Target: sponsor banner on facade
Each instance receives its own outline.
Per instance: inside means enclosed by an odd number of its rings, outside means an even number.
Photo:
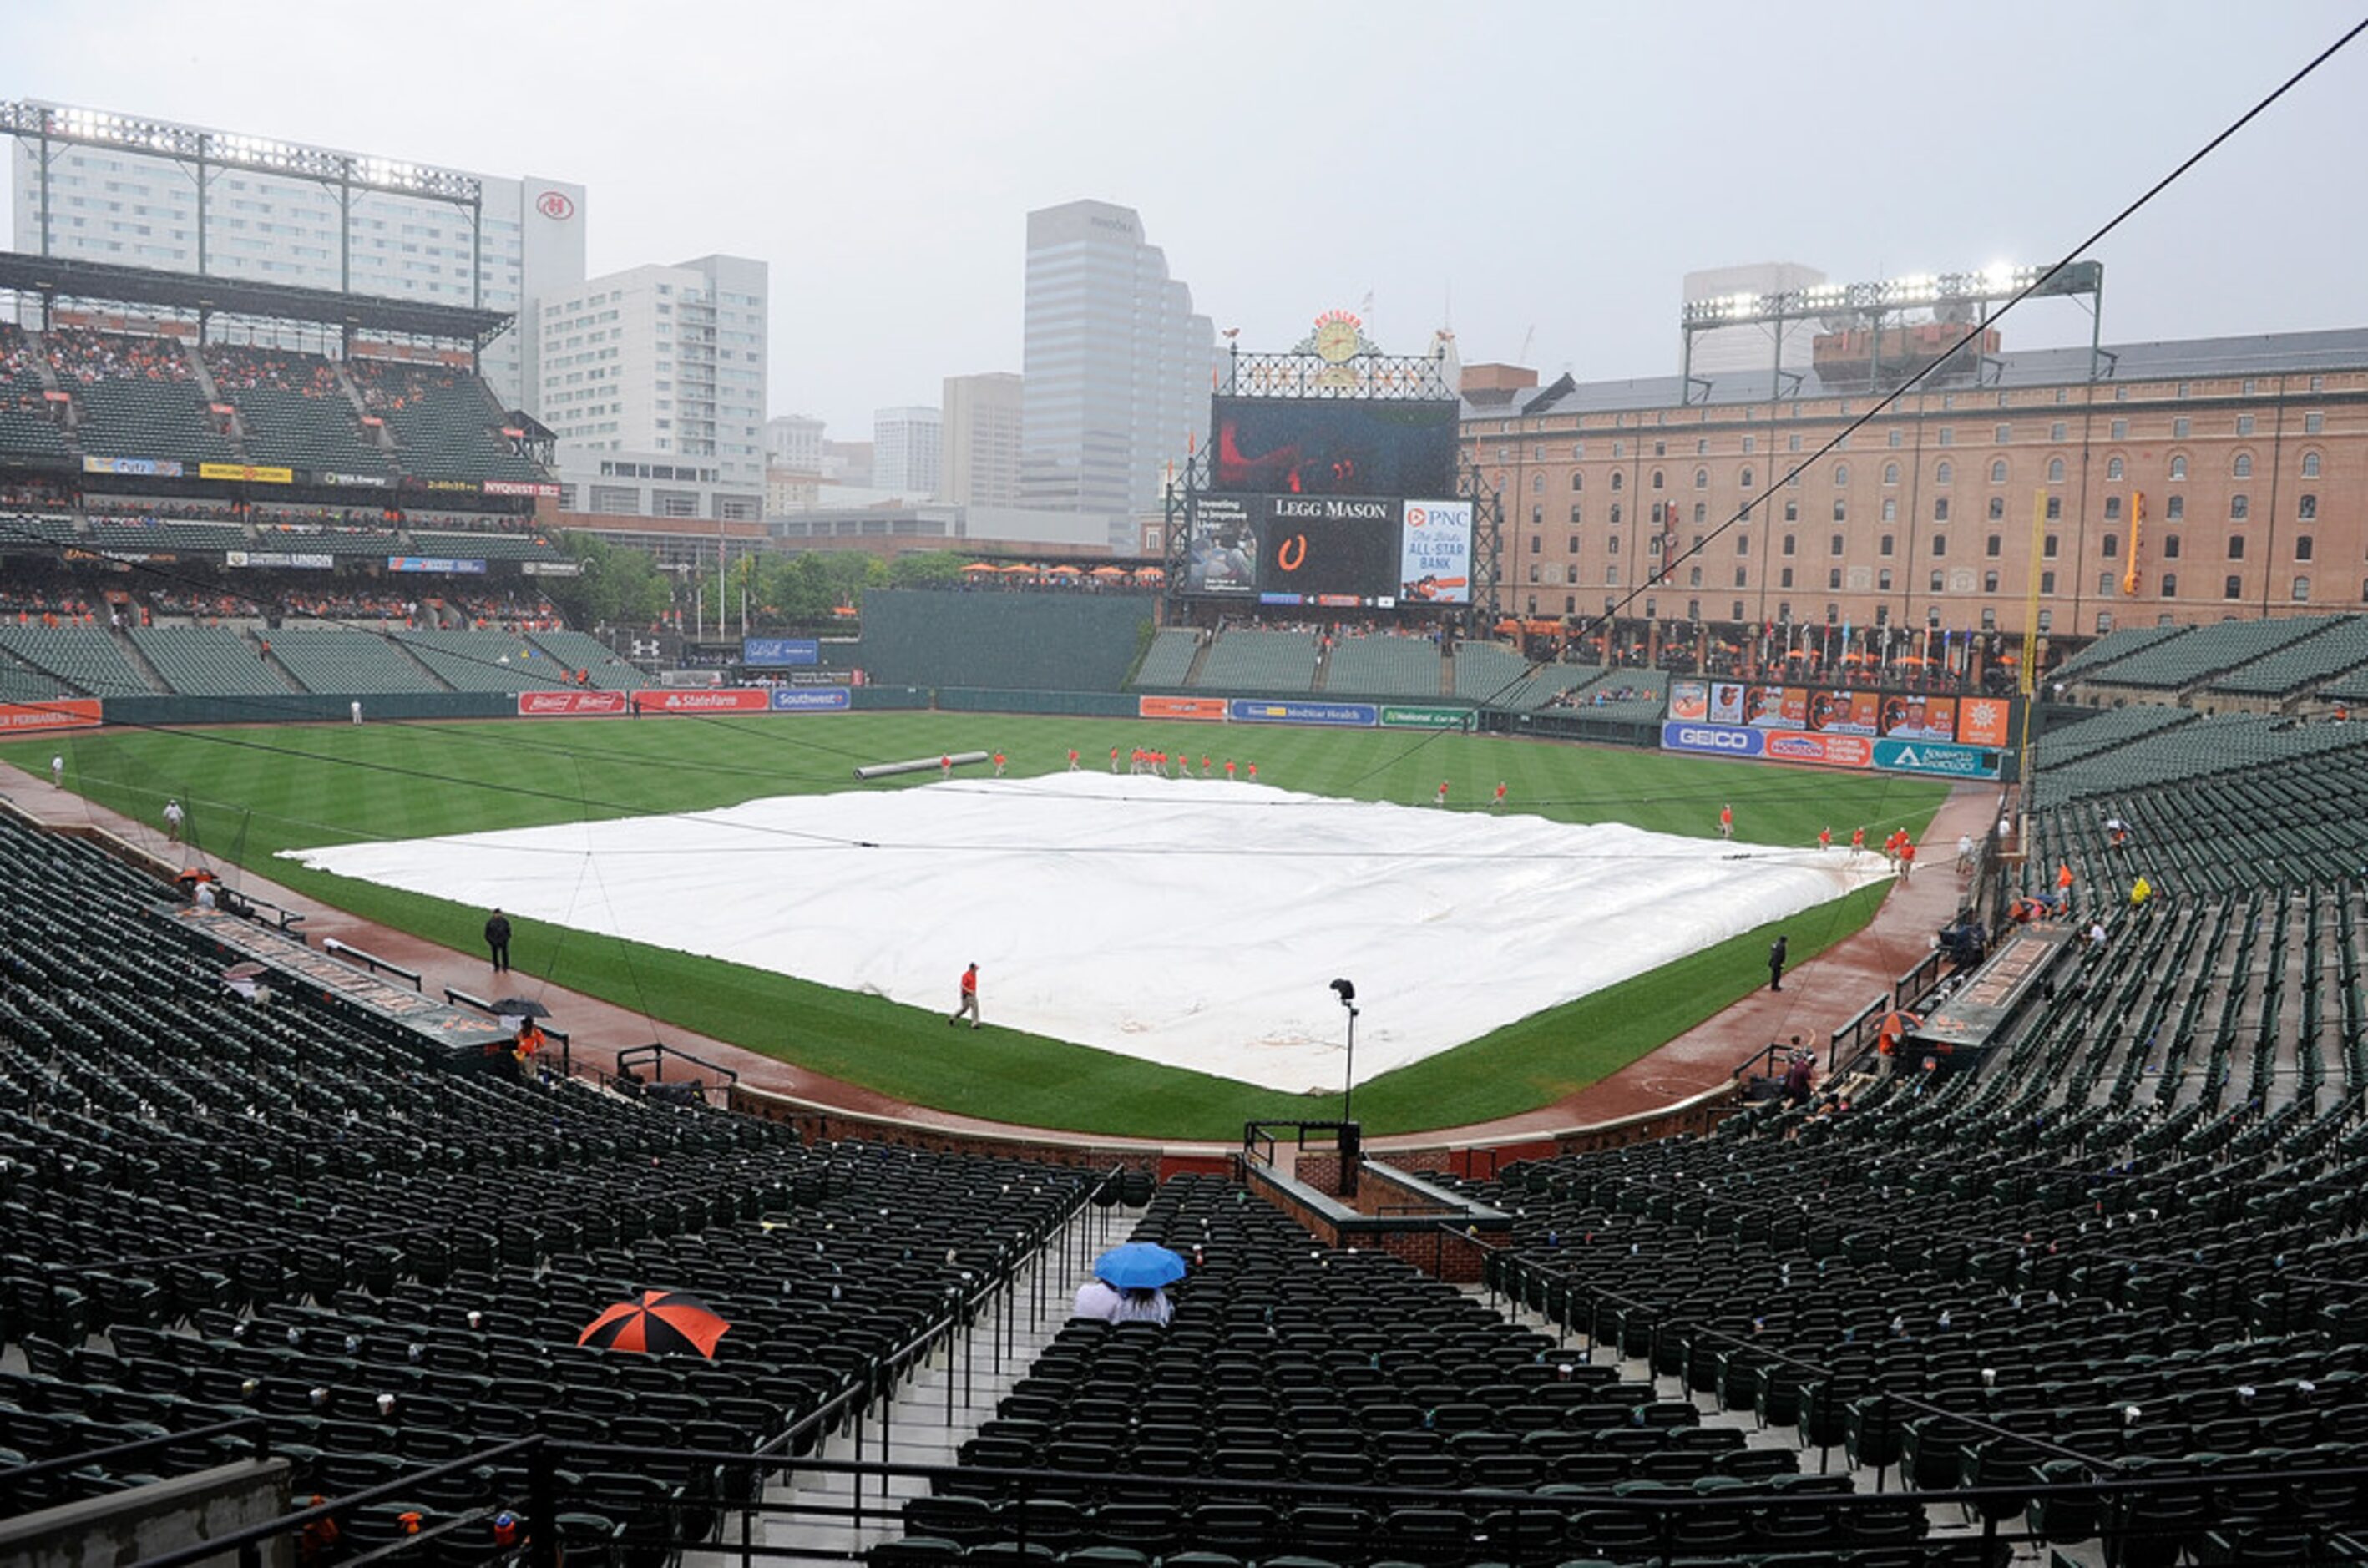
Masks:
[[[754,688],[719,688],[689,689],[643,689],[632,694],[633,709],[641,712],[680,713],[760,712],[768,710],[770,692]]]
[[[384,489],[391,488],[392,481],[388,476],[381,474],[361,474],[327,471],[318,472],[318,480],[325,485],[338,487]]]
[[[181,460],[123,457],[86,456],[83,460],[83,472],[152,477],[182,477],[185,472]]]
[[[1399,597],[1411,603],[1470,604],[1471,600],[1473,505],[1466,501],[1409,500],[1403,506]]]
[[[1969,697],[1960,699],[1956,738],[1963,744],[1977,747],[2003,748],[2009,744],[2011,705],[2007,699],[1984,697]]]
[[[293,471],[289,467],[213,462],[201,462],[199,466],[199,477],[203,479],[246,483],[290,484],[293,483]]]
[[[620,691],[574,690],[535,690],[518,693],[518,714],[522,717],[575,717],[621,715],[630,710],[629,694]]]
[[[475,494],[481,493],[480,483],[472,480],[429,479],[424,482],[423,487],[428,491]]]
[[[224,557],[226,566],[240,568],[286,568],[310,570],[333,570],[336,564],[334,557],[324,553],[269,551],[227,551]]]
[[[102,723],[102,704],[98,699],[62,699],[43,703],[0,703],[0,733],[20,733],[47,730],[96,727]]]
[[[572,561],[550,562],[529,560],[519,562],[521,574],[535,576],[573,577],[580,575],[582,571],[581,563]]]
[[[1775,731],[1765,733],[1762,756],[1773,760],[1864,769],[1871,765],[1873,742],[1868,738],[1847,734],[1813,733]]]
[[[1140,696],[1138,699],[1138,713],[1141,718],[1223,722],[1227,716],[1227,703],[1225,699],[1160,696]]]
[[[1471,710],[1453,707],[1417,705],[1383,705],[1379,715],[1382,727],[1417,728],[1441,730],[1467,728],[1472,721]]]
[[[743,639],[742,663],[752,667],[783,667],[816,665],[819,661],[819,641],[815,639],[748,637]]]
[[[775,687],[769,693],[771,711],[778,712],[829,711],[847,710],[851,705],[850,689],[842,686],[821,687]]]
[[[1663,723],[1661,744],[1664,749],[1741,757],[1759,756],[1767,737],[1759,731],[1736,726],[1672,721]]]
[[[559,486],[554,483],[487,480],[482,482],[482,493],[491,495],[516,496],[556,499],[559,494]]]
[[[1285,723],[1348,727],[1375,727],[1380,722],[1376,704],[1287,699],[1278,700],[1235,699],[1228,704],[1228,716],[1233,722]]]
[[[1681,681],[1671,682],[1668,718],[1674,722],[1699,722],[1710,718],[1708,689],[1702,681]],[[1731,718],[1721,721],[1731,722]]]
[[[487,569],[485,561],[450,558],[430,558],[402,556],[388,556],[386,560],[387,570],[397,573],[451,574],[484,574]]]
[[[1996,751],[1959,744],[1885,739],[1874,742],[1873,765],[1881,769],[1961,778],[1996,778],[2001,775],[2000,755]]]

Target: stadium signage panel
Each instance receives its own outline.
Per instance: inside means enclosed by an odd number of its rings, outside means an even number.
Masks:
[[[293,483],[293,471],[288,467],[212,462],[201,462],[199,466],[199,478],[235,482],[288,484]]]
[[[1937,743],[1918,743],[1884,739],[1873,743],[1873,766],[1884,770],[1966,778],[1996,778],[2002,773],[1999,753],[1984,748]]]
[[[518,693],[518,712],[520,717],[572,717],[623,715],[630,710],[629,694],[620,691],[547,690]]]
[[[1468,502],[1377,496],[1281,494],[1196,496],[1191,508],[1185,586],[1192,594],[1252,597],[1266,605],[1387,608],[1408,603],[1463,604],[1470,601],[1473,513]]]
[[[746,637],[743,640],[742,663],[757,667],[782,667],[816,665],[819,661],[819,640],[814,639]]]
[[[324,470],[318,475],[320,482],[327,486],[380,489],[391,488],[391,481],[386,475],[348,473]]]
[[[1144,695],[1138,698],[1138,713],[1141,718],[1218,722],[1226,720],[1228,704],[1225,699]]]
[[[645,689],[631,693],[635,711],[665,713],[758,712],[768,710],[770,693],[759,688],[710,688],[706,689]]]
[[[482,493],[478,482],[465,480],[430,479],[424,482],[424,487],[429,491],[457,493],[472,494]]]
[[[47,703],[0,703],[0,733],[20,733],[45,730],[97,727],[102,722],[102,703],[97,699],[61,699]]]
[[[1228,715],[1234,722],[1302,724],[1347,727],[1377,727],[1380,716],[1376,705],[1366,703],[1235,699],[1229,701]]]
[[[1403,599],[1444,604],[1470,603],[1473,508],[1468,501],[1410,500],[1404,503],[1401,517],[1401,559],[1397,575]]]
[[[386,560],[387,570],[397,573],[417,573],[445,574],[482,574],[487,571],[486,562],[482,559],[433,558],[401,556],[388,556]]]
[[[1960,701],[1956,739],[1962,744],[1978,747],[2003,747],[2008,744],[2012,704],[2005,699],[1983,697],[1968,697]]]
[[[490,495],[518,496],[556,499],[559,494],[559,486],[554,483],[488,480],[482,482],[482,493]]]
[[[180,460],[122,457],[85,456],[83,460],[83,472],[155,477],[183,477],[184,466]]]
[[[1759,756],[1767,737],[1756,730],[1713,724],[1670,722],[1662,725],[1662,749],[1737,756]]]
[[[1392,727],[1463,730],[1469,727],[1472,717],[1471,710],[1453,707],[1428,706],[1384,705],[1379,713],[1382,727]]]
[[[1873,757],[1872,742],[1857,735],[1775,732],[1765,734],[1762,754],[1769,759],[1857,768],[1869,767]]]
[[[851,705],[849,687],[776,687],[769,692],[769,710],[777,712],[825,711],[847,710]]]
[[[333,570],[336,564],[335,558],[324,553],[230,551],[225,552],[225,566],[240,568],[286,568],[310,570]]]
[[[528,560],[518,562],[521,574],[536,576],[572,577],[580,575],[582,571],[581,563],[573,561],[547,562]]]

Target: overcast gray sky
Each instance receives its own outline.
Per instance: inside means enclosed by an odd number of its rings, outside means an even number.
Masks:
[[[2054,258],[2356,21],[2360,2],[1909,3],[1403,3],[1399,0],[757,4],[598,0],[176,5],[137,0],[17,0],[0,21],[0,97],[36,97],[485,171],[585,182],[595,271],[721,251],[765,258],[772,271],[771,411],[823,415],[837,438],[867,437],[873,407],[937,401],[943,375],[1019,368],[1025,211],[1084,196],[1133,206],[1201,308],[1248,347],[1287,347],[1319,311],[1373,298],[1370,327],[1386,347],[1414,351],[1448,321],[1467,360],[1513,358],[1592,380],[1674,372],[1681,274],[1698,267],[1797,259],[1842,281]],[[2368,42],[2363,39],[2105,244],[2108,341],[2362,324]],[[2006,327],[2009,347],[2086,340],[2077,305],[2051,301]]]

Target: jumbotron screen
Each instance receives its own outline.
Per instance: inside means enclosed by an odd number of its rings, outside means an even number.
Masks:
[[[1452,401],[1323,401],[1217,396],[1212,401],[1212,488],[1220,494],[1407,497],[1452,495],[1456,491],[1458,404]]]

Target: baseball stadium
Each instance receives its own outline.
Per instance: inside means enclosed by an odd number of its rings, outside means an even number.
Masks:
[[[2368,334],[2005,355],[1990,307],[2102,287],[2094,265],[1942,278],[1868,304],[1800,389],[1807,447],[1755,449],[1759,381],[1509,385],[1378,347],[1336,312],[1299,346],[1230,355],[1144,551],[916,551],[799,618],[733,586],[722,528],[648,616],[617,608],[624,548],[562,506],[551,430],[499,395],[481,359],[513,323],[485,309],[11,252],[0,269],[0,1562],[1007,1565],[1067,1568],[2345,1562],[2368,1561],[2368,614],[2249,576],[2198,607],[2166,569],[2266,531],[2147,513],[2190,470],[2264,471],[2262,511],[2326,534],[2316,559],[2356,561],[2368,478]],[[1995,460],[1990,517],[2032,519],[1987,587],[1894,588],[1874,506],[1834,537],[1831,607],[1767,564],[1788,479],[1944,417],[1923,395],[2103,415]],[[1625,494],[1647,413],[1703,456],[1691,521],[1637,469],[1625,590],[1540,606],[1543,492]],[[12,103],[11,135],[101,142],[115,132]],[[2047,619],[2056,559],[2116,607]],[[1693,591],[1711,555],[1738,559],[1731,616]],[[1595,570],[1571,504],[1566,585]]]

